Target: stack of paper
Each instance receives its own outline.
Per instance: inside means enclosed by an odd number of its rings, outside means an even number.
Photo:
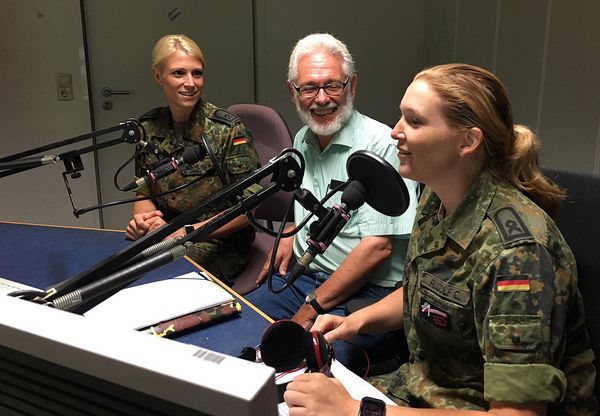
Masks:
[[[226,303],[234,300],[233,296],[227,291],[211,280],[194,272],[173,278],[128,288],[122,290],[83,314],[91,319],[101,320],[105,324],[121,328],[136,329],[146,328],[152,325],[178,317]]]

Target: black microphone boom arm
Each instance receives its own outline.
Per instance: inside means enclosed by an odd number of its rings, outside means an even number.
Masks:
[[[135,241],[126,248],[108,257],[87,270],[52,287],[46,289],[45,295],[37,301],[48,302],[72,292],[100,279],[113,274],[122,268],[124,263],[131,264],[130,260],[146,249],[162,240],[185,225],[195,222],[197,218],[213,207],[227,201],[238,198],[239,202],[216,216],[202,226],[182,238],[178,244],[182,245],[191,239],[198,241],[206,238],[214,231],[238,216],[253,209],[264,200],[273,194],[281,190],[288,192],[293,191],[299,187],[303,176],[303,171],[294,155],[300,158],[303,167],[303,162],[299,153],[292,149],[286,149],[278,156],[243,180],[231,185],[220,192],[210,200],[191,210],[183,213],[154,231]],[[253,184],[268,176],[272,175],[271,183],[259,192],[244,199],[240,197],[244,190]],[[85,312],[79,304],[76,310],[71,311],[79,313]]]
[[[50,155],[54,158],[53,163],[63,160],[68,174],[76,173],[81,164],[80,155],[125,142],[130,143],[136,143],[145,139],[145,131],[140,122],[134,119],[130,119],[117,125],[87,133],[15,154],[0,158],[0,178],[8,176],[40,166],[47,163],[33,163],[29,162],[31,156],[53,149],[90,139],[94,139],[99,136],[119,131],[123,132],[120,138],[111,140],[103,143],[95,143],[82,149],[71,150],[57,155]]]

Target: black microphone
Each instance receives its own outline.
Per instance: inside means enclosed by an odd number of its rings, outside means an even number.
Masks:
[[[292,268],[287,278],[288,284],[292,284],[306,269],[318,254],[322,254],[330,244],[350,218],[349,211],[354,210],[366,203],[382,214],[390,216],[398,216],[404,213],[410,204],[409,194],[406,185],[397,170],[382,157],[372,152],[364,150],[360,150],[351,154],[347,161],[346,168],[349,179],[349,183],[341,195],[342,204],[330,208],[325,216],[310,225],[309,237],[307,241],[308,247]]]
[[[310,226],[309,238],[307,240],[308,247],[302,255],[293,266],[288,279],[289,284],[292,284],[306,269],[318,254],[322,254],[324,252],[351,217],[350,211],[355,210],[365,203],[368,191],[362,183],[355,180],[351,180],[341,195],[341,204],[328,209],[326,214],[322,218],[317,221],[313,222]]]
[[[173,158],[161,161],[156,167],[147,170],[144,176],[135,180],[123,188],[123,191],[130,191],[138,188],[144,185],[156,182],[157,180],[169,175],[178,170],[180,165],[185,164],[192,164],[198,162],[206,156],[207,151],[200,143],[186,149],[178,159]]]

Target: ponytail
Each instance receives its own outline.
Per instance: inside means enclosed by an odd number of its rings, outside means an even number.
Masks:
[[[507,157],[507,162],[505,172],[511,183],[524,193],[552,217],[557,215],[561,199],[564,198],[564,191],[549,180],[544,177],[539,167],[539,153],[540,143],[537,137],[528,127],[516,123],[513,128],[514,137],[512,151]]]

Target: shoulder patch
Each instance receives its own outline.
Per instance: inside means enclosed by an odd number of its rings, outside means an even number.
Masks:
[[[161,114],[162,107],[157,107],[143,114],[143,115],[139,117],[139,121],[141,121],[159,118]]]
[[[491,212],[491,219],[495,224],[500,233],[504,243],[510,243],[521,240],[527,239],[532,237],[532,235],[515,209],[511,207],[503,207]]]
[[[213,114],[208,117],[212,120],[223,123],[229,125],[230,127],[242,121],[240,117],[226,110],[219,108],[215,110]]]

